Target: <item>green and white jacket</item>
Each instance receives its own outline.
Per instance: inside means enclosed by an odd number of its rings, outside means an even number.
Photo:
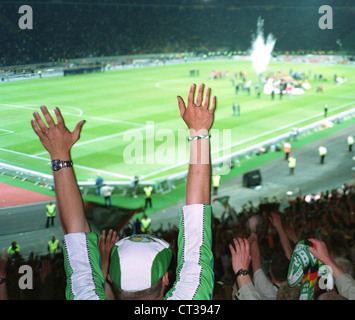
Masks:
[[[178,252],[177,261],[176,280],[173,286],[165,296],[164,299],[171,300],[212,300],[214,282],[212,244],[211,219],[212,214],[210,205],[198,204],[188,205],[183,207],[178,238]],[[65,267],[67,278],[66,298],[69,300],[104,300],[108,298],[105,295],[105,283],[103,275],[101,271],[101,261],[100,252],[98,246],[98,236],[94,233],[71,233],[64,236],[65,250],[64,249],[65,261]]]

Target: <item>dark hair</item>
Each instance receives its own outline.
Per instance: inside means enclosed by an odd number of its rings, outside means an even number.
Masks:
[[[160,280],[151,287],[143,290],[130,292],[128,291],[119,290],[113,285],[114,286],[116,295],[119,300],[156,300],[161,298],[162,293],[164,289],[162,278]]]
[[[273,252],[270,267],[273,276],[275,280],[279,281],[283,281],[287,280],[287,276],[289,264],[289,261],[286,256],[282,249],[278,248]]]
[[[350,253],[348,245],[343,230],[337,229],[331,231],[328,235],[326,242],[329,252],[330,253],[335,257],[340,257],[348,259],[352,259],[350,257]]]

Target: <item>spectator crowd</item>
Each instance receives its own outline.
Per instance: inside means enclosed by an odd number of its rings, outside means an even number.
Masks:
[[[336,190],[328,191],[314,195],[300,196],[296,198],[288,198],[286,202],[275,198],[261,200],[258,206],[254,205],[250,202],[244,205],[240,212],[236,212],[233,208],[226,206],[226,212],[219,218],[214,217],[212,223],[214,266],[215,281],[213,300],[241,300],[246,299],[269,300],[298,300],[300,295],[300,285],[290,286],[287,277],[294,248],[300,241],[310,239],[317,239],[325,244],[330,257],[354,285],[355,241],[355,185],[345,184]],[[62,252],[41,256],[37,256],[32,252],[29,257],[23,257],[19,252],[8,256],[6,264],[3,255],[0,261],[0,268],[6,268],[6,278],[8,299],[13,300],[46,300],[60,300],[65,299],[66,279]],[[241,290],[236,281],[233,266],[231,250],[235,239],[244,239],[249,242],[251,262],[248,267],[251,279],[250,283]],[[150,231],[150,233],[163,239],[170,243],[173,249],[173,259],[169,269],[170,279],[175,279],[177,245],[176,241],[179,229],[175,226],[167,230],[159,229]],[[334,300],[350,298],[340,295],[335,283],[333,290],[326,290],[316,286],[313,299],[323,299]],[[32,289],[20,289],[19,282],[24,275],[18,272],[21,265],[29,265],[33,271]],[[119,234],[120,238],[130,235],[136,231],[128,224]],[[256,293],[251,295],[244,292],[250,286]]]

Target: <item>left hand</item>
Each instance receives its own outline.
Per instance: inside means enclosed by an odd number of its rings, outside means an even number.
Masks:
[[[56,116],[57,124],[55,124],[52,117],[45,106],[41,106],[41,110],[47,124],[47,126],[44,122],[38,112],[34,112],[34,118],[31,122],[33,129],[39,138],[41,142],[45,149],[49,152],[51,159],[70,160],[70,152],[71,148],[80,137],[80,133],[85,120],[79,121],[72,133],[67,129],[65,125],[64,120],[60,112],[59,108],[54,108],[54,112]]]

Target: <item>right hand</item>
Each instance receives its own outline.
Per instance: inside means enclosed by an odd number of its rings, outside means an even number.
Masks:
[[[207,88],[204,101],[203,96],[204,84],[200,84],[198,90],[195,103],[194,101],[194,97],[196,86],[195,84],[191,85],[188,97],[188,103],[186,107],[183,99],[179,96],[177,97],[181,118],[183,119],[190,131],[195,132],[192,134],[207,134],[212,126],[214,118],[214,113],[216,105],[216,97],[212,96],[211,102],[210,99],[210,95],[211,89]]]
[[[271,223],[275,228],[276,229],[280,229],[282,227],[281,216],[278,214],[274,212],[271,212],[270,217],[269,215],[269,219]]]
[[[248,240],[246,239],[239,238],[235,239],[235,237],[233,240],[234,246],[231,244],[229,244],[229,248],[232,256],[232,265],[234,273],[237,273],[241,268],[246,269],[248,270],[251,259],[249,244]]]

